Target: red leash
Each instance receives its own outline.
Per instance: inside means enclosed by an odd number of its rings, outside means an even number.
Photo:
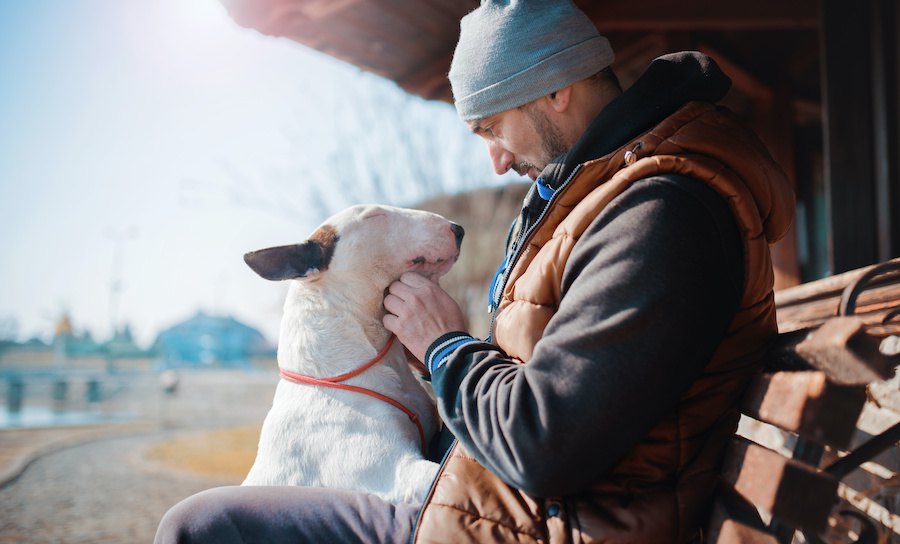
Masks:
[[[294,383],[309,385],[315,385],[357,392],[383,401],[403,411],[416,426],[419,433],[422,452],[426,452],[425,436],[423,428],[417,415],[401,403],[392,398],[372,390],[361,387],[340,383],[361,373],[378,363],[388,352],[396,339],[396,335],[392,335],[386,346],[378,353],[376,357],[354,370],[338,376],[327,378],[317,378],[285,370],[279,368],[281,377]]]

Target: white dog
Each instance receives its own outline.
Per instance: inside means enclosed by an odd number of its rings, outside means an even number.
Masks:
[[[381,206],[354,206],[330,218],[303,243],[260,250],[245,255],[245,262],[257,273],[268,280],[292,280],[284,307],[277,355],[282,378],[278,384],[272,406],[262,427],[257,457],[243,485],[294,485],[363,490],[395,502],[422,503],[439,466],[423,458],[423,452],[438,423],[433,401],[410,371],[403,346],[383,327],[383,296],[388,286],[408,270],[436,279],[447,272],[456,261],[464,229],[433,213]]]

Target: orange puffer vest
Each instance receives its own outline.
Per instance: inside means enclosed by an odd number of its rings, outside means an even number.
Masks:
[[[414,537],[415,542],[570,542],[647,543],[688,542],[697,538],[713,488],[716,468],[726,443],[735,430],[738,414],[734,407],[748,379],[777,331],[773,298],[773,270],[767,245],[783,236],[792,221],[794,198],[787,180],[757,138],[726,112],[708,103],[690,102],[657,126],[604,157],[583,164],[555,196],[550,208],[524,242],[504,288],[492,337],[507,354],[527,364],[559,302],[562,277],[566,261],[578,239],[603,209],[635,181],[661,174],[681,174],[706,183],[726,199],[733,213],[745,246],[745,285],[738,311],[712,359],[669,415],[662,420],[600,481],[586,482],[586,491],[578,496],[535,498],[510,486],[475,461],[458,442],[448,455],[424,505]],[[626,166],[625,152],[637,149],[640,159]]]

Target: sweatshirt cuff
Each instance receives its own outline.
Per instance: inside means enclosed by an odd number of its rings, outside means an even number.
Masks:
[[[431,374],[444,365],[455,350],[466,343],[479,342],[479,340],[464,332],[457,331],[444,334],[432,343],[427,350],[425,356],[425,365],[429,372]]]

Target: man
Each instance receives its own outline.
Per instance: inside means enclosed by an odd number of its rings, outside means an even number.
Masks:
[[[568,1],[486,0],[463,20],[450,74],[457,111],[484,141],[496,172],[512,169],[534,180],[490,296],[494,319],[488,342],[467,334],[459,307],[437,284],[409,273],[389,288],[384,323],[430,370],[442,420],[456,437],[422,510],[394,506],[364,494],[297,488],[225,488],[198,495],[173,508],[162,522],[156,541],[406,541],[429,542],[690,542],[699,539],[721,451],[736,425],[735,401],[776,331],[772,290],[773,277],[767,244],[783,235],[792,219],[793,197],[785,178],[759,141],[714,104],[731,84],[710,59],[694,52],[661,57],[623,94],[610,68],[614,51],[587,18]]]
[[[537,181],[526,199],[506,261],[491,292],[494,317],[490,341],[480,341],[465,332],[458,307],[437,285],[410,273],[389,288],[384,324],[430,369],[442,419],[457,439],[418,518],[414,542],[515,541],[689,542],[699,540],[720,456],[737,423],[735,402],[776,331],[772,292],[773,276],[767,244],[783,236],[792,218],[793,196],[783,174],[759,142],[727,112],[713,105],[731,84],[710,59],[696,52],[658,58],[629,90],[622,94],[608,67],[614,57],[608,43],[571,3],[556,1],[485,1],[462,21],[461,34],[449,74],[458,113],[485,142],[497,173],[512,169]]]

